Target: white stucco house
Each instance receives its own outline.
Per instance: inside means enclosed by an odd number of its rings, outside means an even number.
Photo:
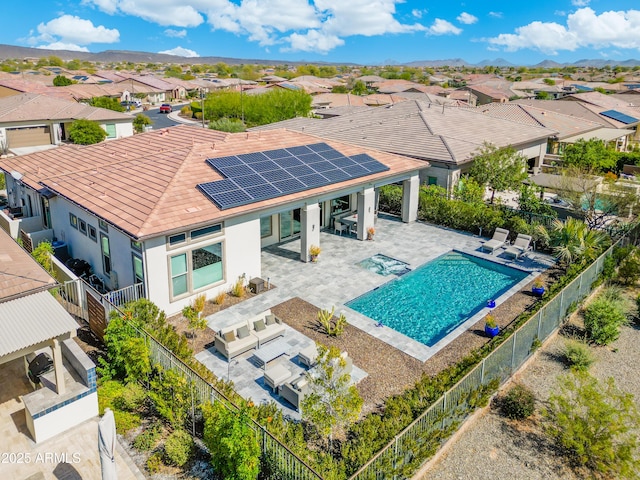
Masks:
[[[261,276],[261,248],[296,237],[301,239],[300,260],[307,262],[309,246],[320,244],[320,229],[332,228],[335,216],[349,212],[357,215],[357,238],[365,240],[367,228],[375,223],[377,190],[382,185],[401,182],[404,187],[402,221],[409,222],[417,218],[420,170],[428,166],[427,162],[284,129],[261,132],[230,134],[184,126],[179,126],[90,146],[63,146],[53,150],[0,160],[0,167],[6,174],[10,205],[30,204],[30,239],[50,238],[64,243],[71,257],[84,259],[111,290],[142,283],[146,296],[169,314],[177,313],[202,292],[209,298],[229,289],[242,275],[247,279]]]
[[[68,140],[68,128],[75,120],[84,119],[95,121],[107,132],[107,140],[134,135],[133,123],[134,117],[126,114],[102,108],[98,108],[76,102],[41,94],[24,93],[23,94],[0,98],[0,153],[13,153],[18,154],[38,148],[50,148]]]

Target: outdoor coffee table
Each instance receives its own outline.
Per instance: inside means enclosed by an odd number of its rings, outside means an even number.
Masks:
[[[262,364],[263,369],[267,369],[266,368],[267,363],[281,356],[286,354],[289,347],[289,345],[283,341],[276,341],[261,347],[255,351],[254,355]]]

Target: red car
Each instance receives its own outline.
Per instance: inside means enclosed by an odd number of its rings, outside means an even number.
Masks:
[[[165,104],[167,103],[160,105],[159,112],[162,113],[167,113],[167,114],[172,112],[172,106],[169,104]]]

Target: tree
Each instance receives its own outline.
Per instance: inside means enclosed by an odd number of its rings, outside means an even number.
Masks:
[[[365,84],[365,83],[360,80],[357,80],[353,86],[351,93],[355,95],[366,95],[368,92],[368,90]]]
[[[538,227],[538,231],[545,240],[551,246],[555,256],[564,266],[568,266],[573,263],[583,264],[595,260],[598,256],[610,242],[609,238],[604,232],[597,230],[590,230],[584,222],[570,216],[564,223],[559,220],[555,219],[549,230],[540,224]]]
[[[145,378],[151,371],[151,363],[148,348],[143,338],[137,336],[132,326],[137,323],[134,316],[130,312],[121,317],[117,311],[112,311],[104,337],[104,341],[107,353],[107,361],[102,356],[99,360],[101,373],[104,378],[118,378],[130,381],[135,381]]]
[[[82,119],[78,119],[73,122],[69,128],[68,132],[70,141],[75,144],[86,145],[99,143],[105,140],[107,133],[98,123],[90,120]]]
[[[60,86],[67,86],[73,84],[73,81],[65,76],[61,75],[57,75],[53,80],[53,86],[59,87]]]
[[[103,97],[94,97],[88,102],[91,106],[99,108],[103,108],[119,112],[124,112],[125,108],[121,105],[119,100],[116,98],[101,96]]]
[[[204,431],[203,440],[211,455],[211,463],[221,477],[227,480],[254,480],[258,477],[260,466],[260,446],[256,437],[256,433],[251,427],[251,422],[247,406],[243,406],[238,412],[229,410],[219,400],[212,404],[205,404],[201,406],[204,419]]]
[[[595,138],[587,140],[581,139],[571,144],[566,145],[562,158],[565,167],[577,167],[586,172],[595,174],[611,170],[615,168],[617,159],[614,150],[608,149],[603,141]]]
[[[145,130],[147,125],[152,125],[153,121],[147,116],[140,113],[136,115],[133,121],[134,130],[138,133],[143,133]]]
[[[354,385],[350,385],[351,375],[345,371],[347,363],[337,347],[327,347],[318,343],[318,351],[317,362],[313,375],[308,374],[309,392],[304,398],[301,405],[302,417],[317,428],[319,433],[324,436],[328,436],[330,448],[333,435],[339,430],[346,427],[357,419],[361,410],[363,401]]]
[[[463,176],[457,184],[453,193],[454,198],[469,203],[483,203],[484,199],[484,187],[477,182],[474,178],[467,176]]]
[[[558,391],[549,398],[549,406],[541,412],[545,421],[545,431],[565,449],[577,465],[586,467],[608,478],[637,478],[640,465],[637,455],[639,444],[637,432],[640,427],[640,417],[632,395],[618,390],[611,377],[602,385],[596,379],[585,373],[575,373],[558,378]]]
[[[52,258],[54,252],[52,244],[48,241],[43,241],[32,251],[32,255],[37,262],[51,275],[55,277],[55,273]],[[4,180],[4,175],[2,175],[2,179]]]
[[[191,338],[197,338],[196,330],[205,330],[207,327],[207,319],[202,317],[201,315],[204,309],[206,297],[203,293],[195,298],[192,304],[184,307],[181,314],[188,320],[188,325],[191,332]]]
[[[510,146],[504,147],[498,147],[493,144],[485,142],[473,157],[473,164],[470,170],[469,175],[473,178],[481,185],[489,187],[492,191],[491,200],[493,204],[496,191],[501,191],[517,189],[527,176],[527,163],[525,157],[521,154],[517,153],[514,148]]]
[[[541,188],[534,185],[528,185],[524,184],[520,186],[518,198],[518,208],[522,211],[536,214],[556,217],[557,213],[552,209],[550,205],[542,201],[540,197]]]

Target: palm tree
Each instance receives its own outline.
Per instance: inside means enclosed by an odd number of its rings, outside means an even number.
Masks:
[[[569,216],[564,223],[560,220],[556,219],[548,231],[543,225],[539,226],[539,232],[548,242],[552,249],[555,256],[563,266],[567,266],[573,263],[583,264],[595,260],[598,256],[610,242],[609,238],[604,232],[596,230],[589,230],[588,226],[582,221]]]

